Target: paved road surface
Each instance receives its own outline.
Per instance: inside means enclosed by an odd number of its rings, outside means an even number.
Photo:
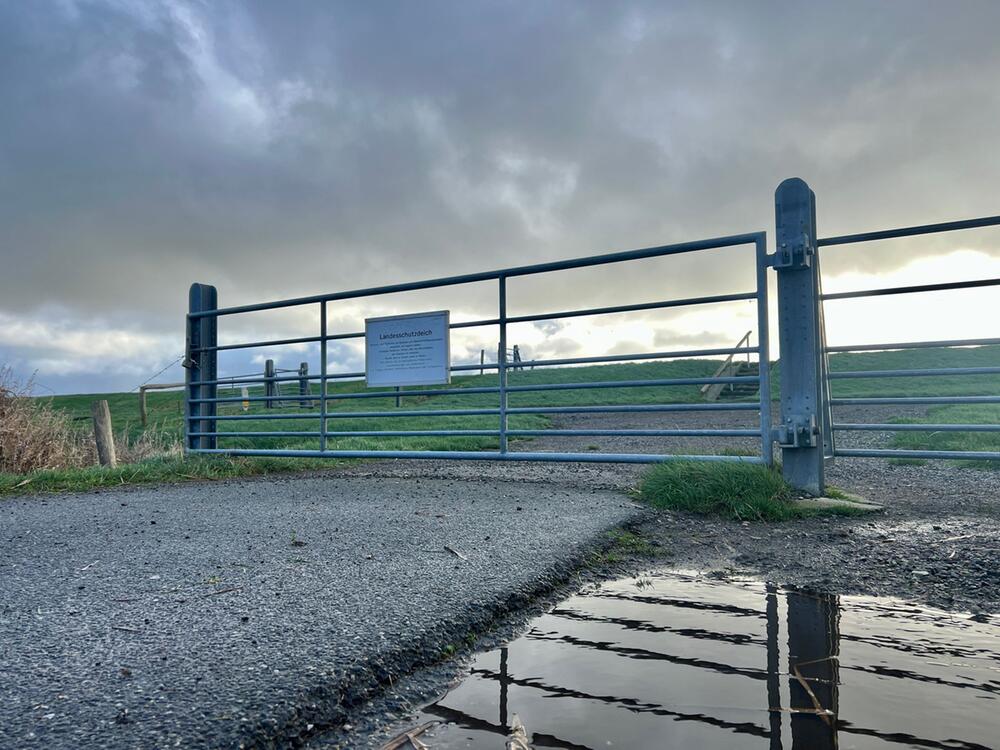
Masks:
[[[325,722],[342,720],[344,707],[389,674],[395,675],[461,641],[471,630],[552,584],[602,531],[639,513],[622,494],[535,483],[419,479],[304,478],[165,487],[67,496],[0,500],[0,747],[89,748],[270,746],[317,732]],[[444,549],[446,544],[468,558],[463,560]]]

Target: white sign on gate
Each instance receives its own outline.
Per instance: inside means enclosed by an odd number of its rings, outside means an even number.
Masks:
[[[368,387],[381,387],[442,384],[450,383],[450,311],[441,311],[365,319],[366,360],[366,383]]]

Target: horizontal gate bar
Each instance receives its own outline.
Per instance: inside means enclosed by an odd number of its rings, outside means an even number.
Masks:
[[[256,374],[255,375],[226,377],[213,380],[199,381],[192,381],[189,386],[214,385],[233,385],[254,383],[281,382],[296,382],[304,380],[313,381],[318,381],[322,379],[322,375],[315,374],[300,376],[277,376],[269,378]]]
[[[628,405],[545,407],[512,407],[507,410],[508,414],[558,414],[581,413],[617,413],[640,412],[670,412],[693,411],[734,411],[759,410],[760,406],[758,402],[749,403],[733,403],[727,404],[709,403],[687,404],[637,405]]]
[[[245,342],[202,347],[195,347],[190,350],[195,353],[215,351],[223,351],[257,347],[266,347],[318,342],[323,338],[319,336],[304,337],[269,340],[253,342]]]
[[[836,449],[833,454],[838,457],[906,458],[937,459],[982,460],[1000,460],[1000,452],[954,451],[943,451],[888,449]]]
[[[346,418],[408,417],[415,416],[472,416],[499,415],[499,408],[484,408],[480,409],[404,410],[357,412],[328,412],[324,415],[327,419]],[[279,420],[290,419],[320,419],[323,415],[317,412],[306,413],[270,414],[265,413],[255,414],[223,415],[212,416],[216,420],[258,420],[275,419]],[[295,397],[289,397],[285,400],[294,401]],[[317,397],[311,400],[321,400]]]
[[[730,384],[749,382],[759,382],[759,376],[742,376],[710,377],[706,376],[698,378],[680,378],[637,380],[607,381],[600,381],[577,383],[564,383],[536,384],[506,387],[508,392],[528,392],[611,388],[618,387],[627,388],[648,386],[652,387],[694,385],[709,383]]]
[[[872,424],[842,423],[844,424],[833,424],[832,429],[842,431],[908,431],[951,432],[1000,432],[1000,424],[916,424],[912,423]]]
[[[620,430],[608,429],[560,429],[518,430],[507,430],[509,436],[636,436],[669,437],[760,437],[760,431],[751,429],[624,429]]]
[[[188,432],[190,436],[227,438],[242,437],[307,437],[320,438],[321,434],[318,430],[316,431],[247,431],[225,432]]]
[[[757,354],[760,350],[756,347],[744,347],[742,348],[733,348],[711,349],[665,352],[658,352],[603,356],[556,359],[528,360],[523,360],[517,363],[517,366],[524,367],[582,364],[591,364],[645,360],[681,358],[693,358],[734,354]]]
[[[984,279],[967,281],[883,288],[820,295],[820,298],[825,301],[880,296],[952,290],[993,286],[1000,285],[1000,279]]]
[[[594,308],[517,316],[507,318],[507,323],[518,323],[540,321],[572,317],[620,313],[717,303],[739,301],[752,300],[757,298],[756,293],[740,293],[671,300],[656,302],[598,308]]]
[[[983,338],[979,339],[966,339],[913,342],[903,342],[879,344],[872,344],[837,346],[830,346],[825,349],[826,353],[863,351],[874,351],[923,348],[943,348],[952,347],[996,345],[1000,344],[1000,338]]]
[[[914,226],[909,227],[822,238],[817,240],[817,246],[821,247],[897,238],[919,235],[978,228],[1000,225],[1000,216],[973,219]]]
[[[507,430],[508,436],[606,436],[683,437],[760,437],[760,431],[751,429],[620,429],[556,429],[518,430]],[[326,436],[331,438],[344,437],[366,437],[457,436],[499,436],[499,430],[456,429],[458,430],[400,430],[348,431],[327,431]],[[221,437],[319,437],[321,433],[317,431],[237,431],[235,432],[190,432],[190,436]],[[1000,431],[1000,425],[993,428]]]
[[[192,381],[189,385],[193,386],[204,385],[224,385],[246,383],[286,382],[295,382],[303,380],[320,381],[325,377],[321,374],[312,374],[304,376],[293,375],[289,376],[278,376],[270,378],[254,374],[249,376],[235,376],[206,381]],[[473,371],[482,369],[489,370],[495,370],[499,367],[497,363],[486,362],[482,363],[451,365],[451,372],[458,372]],[[366,373],[362,371],[329,374],[325,376],[326,380],[355,379],[365,378]]]
[[[861,398],[834,398],[829,401],[834,406],[851,405],[888,405],[921,404],[966,404],[989,403],[1000,403],[1000,396],[943,396],[939,397],[883,397]]]
[[[696,411],[755,411],[759,409],[759,402],[722,404],[712,403],[646,405],[619,405],[563,407],[512,407],[507,410],[509,414],[590,413],[667,412]],[[500,415],[499,407],[478,409],[409,410],[374,411],[360,412],[329,412],[325,415],[328,419],[426,416],[473,416]],[[219,415],[212,418],[220,420],[291,419],[318,419],[321,415],[315,412],[299,414],[259,414]]]
[[[600,463],[659,463],[667,461],[684,461],[762,464],[762,458],[755,456],[701,455],[615,454],[587,453],[509,452],[505,453],[486,451],[416,451],[394,450],[389,451],[333,450],[324,451],[302,450],[224,449],[190,449],[189,453],[230,455],[237,456],[261,456],[319,458],[374,458],[484,460]]]
[[[398,395],[402,396],[479,394],[498,393],[500,388],[494,387],[476,387],[472,388],[455,388],[400,391],[385,391],[327,394],[326,401],[350,399],[394,398]],[[276,396],[221,397],[204,399],[189,399],[189,403],[211,403],[275,401],[293,401],[315,399],[321,398],[323,394],[307,394],[301,395],[296,393]]]
[[[488,430],[479,430],[471,429],[465,430],[459,429],[457,430],[408,430],[386,431],[330,431],[326,432],[327,437],[396,437],[429,436],[451,437],[456,436],[499,436],[500,432],[498,429]]]
[[[762,232],[756,232],[605,254],[573,259],[515,267],[488,272],[474,273],[329,294],[318,295],[188,313],[190,319],[258,311],[355,298],[434,288],[586,267],[713,249],[756,243],[766,235]]]
[[[483,386],[479,387],[399,390],[398,394],[394,391],[382,391],[333,394],[327,394],[327,401],[351,399],[379,398],[401,396],[428,396],[461,395],[492,394],[501,392],[498,386]]]
[[[598,381],[587,383],[538,384],[506,387],[508,392],[526,392],[618,388],[679,386],[710,383],[731,384],[750,382],[759,382],[759,376],[732,376],[726,377],[679,378],[626,381]],[[398,395],[417,396],[468,395],[500,393],[499,387],[473,387],[465,388],[432,389],[400,391]],[[220,397],[205,399],[189,399],[190,403],[213,403],[300,400],[308,399],[310,394],[272,396],[246,396]],[[364,399],[371,398],[391,398],[397,395],[395,391],[367,392],[328,394],[326,400]],[[320,394],[313,396],[317,399]]]
[[[499,436],[499,430],[405,430],[393,431],[386,431],[327,431],[326,437],[401,437],[434,436],[448,437],[463,436]],[[236,431],[237,432],[189,433],[191,435],[215,436],[221,438],[244,437],[313,437],[318,438],[322,435],[319,431],[305,432],[287,432],[277,431],[249,432]]]
[[[324,341],[364,338],[365,332],[348,332],[350,333],[331,334],[325,336],[315,336],[244,342],[204,347],[195,347],[190,351],[194,352],[222,351],[251,348],[279,346],[306,343],[314,343]],[[449,324],[450,329],[495,325],[499,323],[499,319],[483,319]]]
[[[241,414],[217,414],[211,419],[220,421],[225,420],[229,421],[250,420],[285,420],[296,419],[300,420],[321,419],[321,413],[317,412],[305,412],[303,413],[275,413]],[[311,400],[317,401],[321,400],[318,396]],[[287,400],[294,400],[291,397]]]
[[[660,301],[656,302],[552,312],[527,315],[507,318],[507,323],[519,323],[567,318],[621,313],[718,303],[752,300],[757,298],[756,292],[749,292]],[[207,347],[201,347],[191,350],[198,352],[227,350],[318,342],[324,339],[320,336],[313,336],[288,339],[269,340],[254,342],[245,342]],[[498,325],[501,321],[497,318],[451,323],[449,328],[454,329]],[[364,337],[364,332],[353,332],[349,333],[327,335],[326,340],[340,340]]]
[[[832,372],[828,373],[828,379],[873,378],[898,377],[938,376],[1000,374],[1000,367],[968,367],[962,368],[907,369],[895,370],[854,371]]]

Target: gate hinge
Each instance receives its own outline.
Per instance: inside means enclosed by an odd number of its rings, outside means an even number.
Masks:
[[[780,242],[776,252],[768,258],[775,269],[802,269],[811,267],[812,257],[815,253],[815,248],[809,241],[808,235],[804,233],[798,240]]]
[[[781,448],[814,448],[818,446],[819,430],[814,414],[808,416],[800,415],[786,418],[784,424],[772,428],[772,439],[776,441]]]

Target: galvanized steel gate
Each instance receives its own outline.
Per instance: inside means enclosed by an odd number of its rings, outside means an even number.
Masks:
[[[815,195],[801,179],[783,181],[776,193],[776,249],[768,256],[765,233],[760,232],[431,280],[219,309],[215,287],[195,283],[191,288],[187,324],[186,449],[188,453],[263,456],[441,459],[650,463],[673,459],[773,464],[773,443],[782,447],[783,473],[794,486],[817,495],[824,491],[824,466],[837,456],[854,457],[970,458],[1000,460],[1000,453],[836,448],[837,432],[871,430],[1000,431],[1000,425],[941,424],[923,425],[836,423],[832,407],[875,404],[1000,403],[1000,396],[831,398],[831,382],[838,379],[1000,374],[1000,367],[830,372],[828,354],[838,352],[1000,344],[999,338],[827,347],[824,317],[824,301],[999,285],[997,279],[823,294],[819,248],[898,237],[1000,225],[1000,216],[823,239],[817,239]],[[330,382],[363,379],[364,372],[328,372],[328,342],[364,338],[364,332],[328,331],[328,306],[337,301],[491,281],[496,282],[497,315],[491,318],[451,323],[451,328],[496,327],[499,344],[497,363],[452,364],[451,372],[497,371],[497,385],[405,390],[404,396],[496,395],[495,406],[473,408],[358,410],[331,409],[340,399],[358,403],[394,396],[383,390],[330,393]],[[652,352],[511,362],[507,360],[509,324],[672,308],[748,300],[756,303],[757,346]],[[696,252],[708,255],[715,249],[745,246],[756,263],[756,289],[728,294],[510,316],[507,305],[507,283],[512,278]],[[315,411],[221,414],[218,405],[249,401],[281,406],[288,396],[219,396],[219,385],[274,386],[283,381],[302,381],[301,376],[219,378],[217,356],[221,351],[291,344],[318,345],[321,372],[307,376],[320,387],[309,401],[319,407]],[[516,368],[566,366],[734,355],[756,355],[760,373],[752,375],[510,385],[507,374]],[[760,386],[756,402],[631,404],[588,406],[509,406],[508,395],[521,392],[746,383]],[[759,456],[622,453],[509,451],[509,438],[545,435],[577,436],[758,438]],[[652,412],[740,412],[757,411],[756,427],[715,428],[555,430],[511,429],[510,415]],[[317,309],[320,326],[311,336],[218,344],[218,319],[261,311],[304,307]],[[462,437],[496,437],[497,450],[346,450],[329,447],[329,441],[346,437]],[[398,417],[493,417],[495,429],[331,430],[330,425],[344,419],[387,419]],[[781,371],[780,418],[772,428],[768,341],[768,267],[777,274]],[[237,439],[314,438],[315,449],[228,447],[219,443]],[[310,430],[219,430],[220,422],[310,420]]]
[[[509,324],[750,300],[756,302],[758,331],[768,331],[765,233],[753,233],[445,278],[229,308],[218,308],[216,288],[199,284],[191,286],[187,341],[187,425],[186,446],[188,453],[311,457],[452,459],[645,463],[681,458],[703,461],[739,461],[771,464],[772,458],[769,369],[761,366],[757,375],[510,385],[507,372],[515,368],[577,365],[747,354],[756,355],[763,364],[769,361],[767,335],[760,336],[757,346],[508,362],[507,331]],[[404,396],[496,395],[496,405],[485,408],[339,411],[330,409],[331,402],[349,399],[357,403],[394,395],[381,389],[352,393],[329,393],[330,381],[364,378],[364,372],[327,372],[327,345],[329,341],[364,338],[364,332],[329,332],[327,306],[338,301],[426,289],[451,287],[485,281],[496,281],[497,315],[492,318],[450,323],[452,329],[489,326],[497,328],[499,362],[451,365],[452,372],[469,373],[485,368],[499,372],[497,386],[412,389],[403,391]],[[733,247],[744,245],[756,264],[756,288],[750,291],[607,307],[574,309],[511,317],[507,308],[507,283],[511,278]],[[291,344],[318,344],[321,373],[309,377],[319,383],[318,411],[310,413],[219,414],[219,403],[287,401],[282,396],[219,397],[219,384],[258,384],[301,379],[298,375],[288,377],[219,379],[217,363],[218,351]],[[756,437],[760,442],[760,456],[720,455],[679,456],[623,453],[509,451],[509,439],[550,433],[565,435]],[[627,412],[689,412],[693,411],[756,411],[761,415],[757,427],[750,429],[574,430],[551,431],[510,429],[508,422],[510,415]],[[756,403],[673,403],[599,406],[508,406],[509,394],[538,391],[694,385],[757,382],[760,396]],[[307,306],[318,308],[319,330],[312,335],[286,339],[218,344],[218,319],[272,309]],[[488,451],[339,450],[328,446],[330,439],[352,436],[383,437],[423,437],[496,436],[499,449]],[[329,430],[330,423],[342,419],[386,419],[408,416],[433,417],[495,416],[497,427],[487,430],[383,430],[362,432]],[[220,448],[219,440],[254,438],[316,438],[315,450]],[[316,428],[308,431],[220,431],[219,423],[248,420],[290,420],[314,419]]]

